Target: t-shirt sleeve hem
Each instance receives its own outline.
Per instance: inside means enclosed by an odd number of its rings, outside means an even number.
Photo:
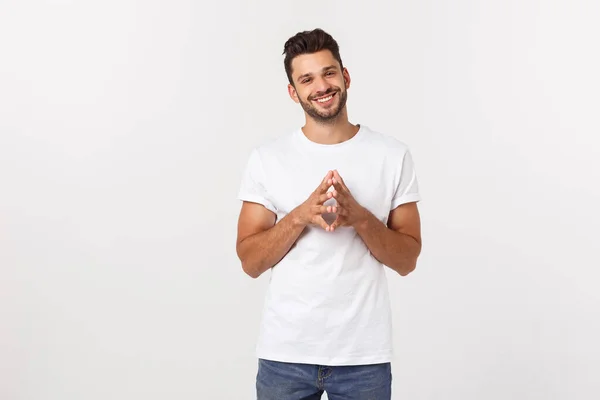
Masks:
[[[412,193],[414,194],[408,194],[397,198],[392,201],[390,210],[391,209],[392,210],[403,204],[409,203],[412,202],[418,202],[421,200],[421,196],[417,193]]]
[[[269,201],[262,197],[257,195],[245,193],[242,193],[238,195],[238,200],[261,204],[262,205],[270,211],[276,214],[277,214],[277,210],[276,209]]]

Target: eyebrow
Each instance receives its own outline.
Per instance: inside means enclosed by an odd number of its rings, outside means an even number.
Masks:
[[[322,72],[326,72],[330,70],[335,70],[336,68],[336,66],[335,65],[331,65],[323,68],[322,67]],[[297,79],[297,81],[301,81],[303,79],[312,75],[312,73],[305,73],[307,74],[300,75]]]

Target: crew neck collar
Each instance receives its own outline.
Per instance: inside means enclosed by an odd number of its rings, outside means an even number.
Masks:
[[[364,133],[367,128],[361,124],[357,124],[359,129],[355,135],[348,139],[342,142],[333,144],[323,144],[315,142],[309,139],[303,132],[302,128],[298,128],[296,133],[300,141],[305,145],[315,149],[321,149],[325,150],[329,149],[333,150],[334,149],[344,148],[353,144],[361,140],[364,135]]]

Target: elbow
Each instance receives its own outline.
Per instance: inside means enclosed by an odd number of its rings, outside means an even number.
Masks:
[[[241,241],[237,243],[236,250],[237,255],[239,260],[240,260],[242,269],[244,273],[245,273],[249,276],[254,279],[258,278],[261,274],[257,272],[256,266],[248,260],[248,255],[242,251]]]
[[[406,276],[408,275],[416,269],[417,260],[415,259],[407,262],[405,262],[401,265],[400,265],[396,271],[402,276]]]
[[[257,270],[257,269],[247,262],[243,261],[242,262],[242,270],[250,277],[254,279],[256,279],[261,275]]]
[[[397,272],[402,276],[406,276],[412,272],[416,269],[418,257],[420,256],[421,250],[421,244],[419,240],[418,246],[409,257],[405,258],[399,266]]]
[[[250,277],[254,279],[258,278],[260,276],[259,275],[253,267],[251,266],[246,262],[242,261],[242,270]]]
[[[412,272],[413,272],[415,268],[408,268],[410,269],[403,268],[405,269],[399,269],[398,271],[399,275],[404,277],[408,275]]]

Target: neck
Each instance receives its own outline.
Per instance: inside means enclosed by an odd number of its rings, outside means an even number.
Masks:
[[[350,139],[358,132],[359,126],[349,122],[345,108],[338,116],[336,119],[326,122],[315,121],[315,120],[307,116],[305,125],[302,127],[302,131],[309,140],[319,144],[338,144]]]

